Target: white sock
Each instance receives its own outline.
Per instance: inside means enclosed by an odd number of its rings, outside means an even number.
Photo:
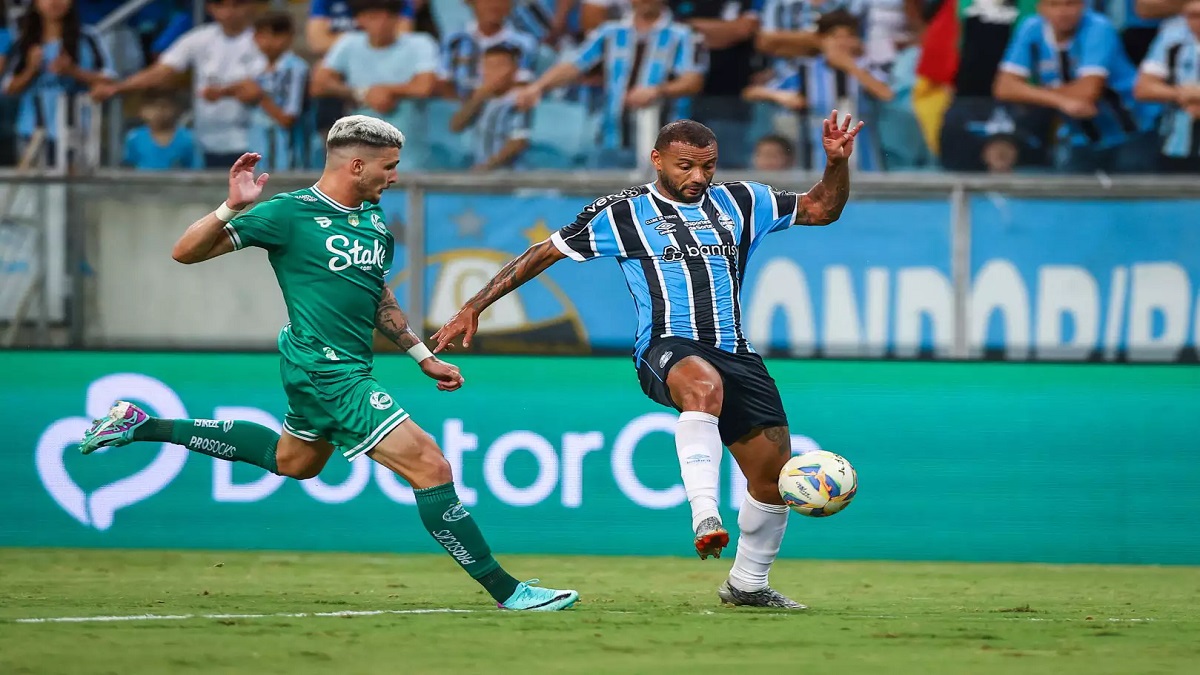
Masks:
[[[787,523],[789,508],[785,505],[766,504],[758,501],[747,494],[740,509],[738,520],[740,535],[737,542],[735,561],[729,577],[730,584],[742,591],[753,592],[767,587],[769,570],[779,552]]]
[[[722,444],[718,428],[718,418],[707,413],[695,411],[685,411],[679,415],[675,436],[676,446],[685,491],[691,507],[693,532],[705,518],[719,517],[717,497],[719,470],[722,454]]]

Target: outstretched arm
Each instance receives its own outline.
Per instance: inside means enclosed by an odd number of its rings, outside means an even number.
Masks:
[[[378,305],[375,318],[375,325],[378,332],[387,339],[408,353],[427,376],[437,381],[437,388],[443,391],[453,391],[459,389],[465,381],[457,367],[442,361],[432,354],[412,328],[406,315],[400,308],[394,293],[390,287],[385,286]]]
[[[391,288],[385,286],[376,312],[375,323],[376,328],[383,336],[406,352],[423,341],[411,327],[407,317],[401,309]]]
[[[507,264],[439,330],[431,337],[438,342],[434,352],[441,352],[456,336],[463,335],[463,346],[468,348],[478,326],[478,317],[485,309],[504,296],[540,274],[556,262],[566,257],[549,238],[527,249],[524,253]]]

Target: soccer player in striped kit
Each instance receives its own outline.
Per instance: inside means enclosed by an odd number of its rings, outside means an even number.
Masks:
[[[776,384],[745,337],[741,325],[740,290],[748,261],[768,234],[795,225],[826,225],[838,219],[849,197],[849,160],[862,122],[852,126],[849,115],[840,123],[836,109],[824,122],[822,141],[827,158],[823,178],[806,193],[796,193],[753,182],[712,183],[717,161],[717,139],[708,127],[687,119],[663,126],[651,155],[658,179],[594,201],[571,223],[509,263],[433,336],[440,352],[461,334],[466,348],[477,329],[479,316],[488,306],[566,257],[579,262],[605,257],[617,258],[635,302],[638,318],[634,357],[642,390],[655,402],[680,410],[675,442],[692,514],[695,546],[700,557],[717,556],[730,540],[717,508],[717,490],[722,444],[728,447],[747,479],[748,493],[737,517],[741,534],[731,575],[717,592],[723,603],[802,610],[806,607],[769,588],[767,576],[781,544],[789,513],[777,489],[778,473],[791,454],[787,420]]]

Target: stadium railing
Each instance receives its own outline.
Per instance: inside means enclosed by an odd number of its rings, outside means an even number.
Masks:
[[[256,292],[273,283],[264,260],[244,256],[178,273],[169,257],[170,246],[180,229],[224,198],[227,177],[221,172],[161,173],[102,170],[78,177],[0,171],[0,189],[47,196],[27,203],[22,222],[38,224],[43,245],[33,255],[38,264],[20,265],[11,239],[0,239],[0,286],[12,288],[36,275],[46,292],[37,314],[42,318],[18,344],[26,346],[216,348],[270,349],[281,316],[276,292]],[[953,297],[951,340],[936,356],[971,358],[968,319],[972,282],[972,212],[980,203],[1025,200],[1025,206],[1103,202],[1164,203],[1200,199],[1200,185],[1191,179],[1150,176],[1107,179],[1103,177],[946,175],[942,174],[860,174],[853,177],[852,205],[874,206],[869,217],[902,230],[917,224],[906,206],[915,200],[944,204],[950,216],[936,236],[948,242],[949,259],[937,264],[947,269]],[[499,174],[405,174],[388,194],[385,210],[398,243],[395,285],[415,325],[426,326],[431,295],[426,237],[448,227],[446,208],[497,196],[541,204],[554,199],[553,221],[598,197],[650,179],[641,172],[515,172]],[[502,199],[486,226],[489,239],[510,229],[548,233],[564,222],[535,222],[515,204]],[[818,178],[814,173],[759,174],[740,172],[718,178],[754,179],[780,187],[803,190]],[[267,190],[274,192],[298,189],[314,183],[316,174],[274,174]],[[148,293],[145,302],[172,310],[149,312],[129,306],[123,288]],[[200,314],[188,311],[188,303],[224,307]],[[1143,230],[1148,223],[1128,222],[1131,231]],[[439,210],[427,216],[431,195]],[[1177,254],[1188,261],[1196,253],[1180,250]],[[1067,229],[1083,223],[1050,223]],[[0,321],[11,321],[10,313],[0,313]],[[1180,218],[1190,224],[1186,208]]]

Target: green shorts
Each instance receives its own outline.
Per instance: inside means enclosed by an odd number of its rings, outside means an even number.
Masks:
[[[375,447],[384,436],[410,417],[365,368],[348,368],[344,370],[307,371],[281,358],[280,371],[288,405],[283,424],[285,432],[303,440],[312,441],[323,438],[331,442],[347,459],[352,460]]]

